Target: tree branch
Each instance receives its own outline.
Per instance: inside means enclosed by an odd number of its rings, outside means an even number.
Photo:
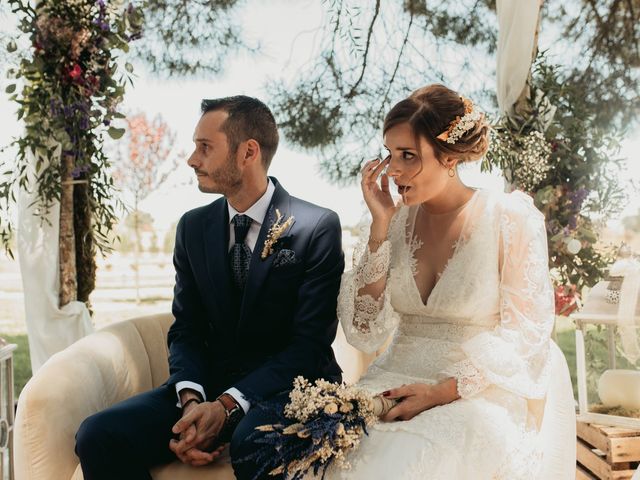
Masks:
[[[365,49],[363,57],[363,62],[361,71],[360,75],[358,79],[352,87],[350,91],[345,98],[349,99],[355,96],[357,88],[363,80],[365,71],[367,66],[367,58],[369,50],[371,43],[371,39],[373,32],[374,26],[380,11],[380,0],[376,0],[376,3],[373,17],[371,23],[369,27]]]
[[[386,90],[377,115],[380,116],[387,103],[389,94],[396,77],[405,48],[408,43],[410,32],[413,24],[414,18],[413,12],[410,12],[410,17],[409,22],[405,36],[401,47],[398,54],[397,60]]]

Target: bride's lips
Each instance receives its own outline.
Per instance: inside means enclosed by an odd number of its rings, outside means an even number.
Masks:
[[[397,185],[398,193],[401,195],[403,195],[407,193],[412,187],[403,185]]]

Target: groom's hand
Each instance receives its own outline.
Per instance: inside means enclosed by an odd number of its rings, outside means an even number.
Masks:
[[[226,420],[226,413],[220,401],[198,403],[191,403],[183,413],[182,417],[172,428],[173,433],[180,436],[178,440],[171,439],[169,447],[183,463],[199,466],[209,464],[219,457],[224,447],[220,446],[213,451],[209,451],[213,445],[220,431]]]

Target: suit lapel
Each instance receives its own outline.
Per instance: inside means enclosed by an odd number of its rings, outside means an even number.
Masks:
[[[228,257],[229,227],[228,209],[226,200],[221,200],[213,205],[211,212],[207,218],[207,222],[203,230],[204,237],[203,242],[207,268],[210,278],[212,287],[210,293],[214,297],[219,308],[222,313],[222,320],[226,322],[231,318],[231,307],[229,303],[231,296]]]
[[[275,190],[264,220],[262,224],[258,239],[252,253],[248,277],[244,293],[239,324],[239,330],[246,323],[248,314],[251,310],[257,295],[267,276],[274,260],[275,254],[269,255],[266,259],[262,259],[261,256],[268,233],[271,226],[276,219],[276,210],[279,210],[285,220],[290,214],[290,196],[278,182],[275,178],[271,177],[271,179],[275,185]]]

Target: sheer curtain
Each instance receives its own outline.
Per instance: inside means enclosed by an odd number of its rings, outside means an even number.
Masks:
[[[64,349],[79,339],[93,331],[90,315],[84,303],[77,301],[71,302],[59,309],[58,299],[60,286],[59,261],[59,221],[60,203],[55,203],[44,220],[37,214],[33,203],[37,200],[36,192],[21,190],[18,199],[18,214],[17,247],[24,294],[25,312],[32,369],[34,374],[50,356]],[[31,181],[31,190],[36,190],[35,183]]]
[[[525,86],[532,62],[532,56],[535,44],[536,31],[541,4],[541,0],[497,0],[497,12],[499,28],[497,54],[497,96],[500,113],[509,113]]]

